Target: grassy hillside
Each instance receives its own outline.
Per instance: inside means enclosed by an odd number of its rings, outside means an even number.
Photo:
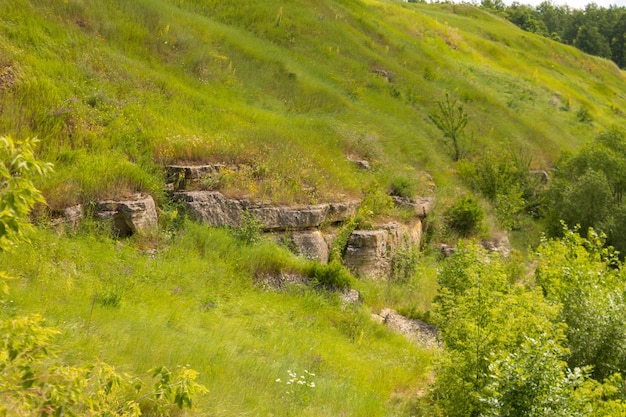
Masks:
[[[113,364],[123,371],[142,376],[156,365],[176,366],[187,365],[200,372],[199,380],[211,391],[195,400],[198,415],[225,416],[247,415],[262,416],[334,416],[343,414],[354,416],[389,416],[410,411],[415,405],[418,392],[428,380],[433,353],[409,343],[370,319],[368,309],[357,307],[342,308],[337,294],[301,287],[282,292],[268,291],[253,284],[259,272],[293,268],[303,262],[269,244],[242,247],[228,232],[188,224],[185,233],[152,256],[131,243],[116,242],[94,232],[63,237],[43,231],[34,236],[32,243],[0,261],[0,267],[15,276],[10,297],[0,305],[2,318],[33,311],[42,314],[48,325],[59,327],[63,332],[56,345],[64,360],[75,365],[99,360]],[[307,386],[295,393],[288,393],[289,370],[305,376],[305,370],[315,374],[306,380],[315,384],[314,389]],[[416,294],[407,283],[401,291]]]
[[[608,125],[620,123],[625,102],[624,75],[610,62],[589,57],[576,50],[521,31],[509,23],[466,5],[421,5],[387,1],[298,1],[283,5],[256,1],[239,2],[142,0],[133,2],[47,1],[0,1],[1,132],[17,137],[36,136],[41,140],[41,157],[56,164],[58,174],[43,186],[52,207],[140,190],[159,196],[163,181],[161,164],[177,161],[245,163],[253,167],[254,177],[242,175],[229,181],[233,192],[276,201],[309,201],[331,198],[340,194],[360,195],[372,188],[386,188],[391,177],[425,169],[446,184],[451,160],[440,134],[428,118],[445,90],[461,100],[469,114],[470,152],[514,144],[530,148],[538,166],[548,166],[561,148],[578,146]],[[369,159],[377,169],[370,173],[358,172],[346,159],[346,154]],[[576,114],[583,109],[595,122],[582,124]]]
[[[428,310],[435,294],[437,266],[433,258],[423,256],[413,277],[399,283],[355,281],[365,304],[343,308],[337,294],[311,287],[293,287],[284,292],[267,291],[257,283],[264,274],[306,270],[310,265],[273,243],[244,244],[227,230],[212,230],[175,218],[176,211],[166,202],[164,165],[181,162],[238,164],[247,166],[223,179],[222,192],[277,202],[315,202],[386,194],[392,182],[405,178],[419,194],[429,187],[421,172],[431,173],[442,200],[461,192],[450,150],[429,116],[446,93],[460,102],[469,116],[465,152],[470,157],[488,150],[523,149],[532,155],[534,168],[549,168],[562,149],[575,149],[610,126],[623,124],[626,105],[626,76],[613,64],[521,30],[507,22],[469,5],[430,5],[374,0],[294,0],[289,2],[196,0],[0,0],[0,136],[39,137],[39,157],[55,164],[55,173],[39,183],[52,209],[141,191],[153,195],[161,206],[162,234],[146,239],[113,240],[96,225],[85,224],[77,233],[40,228],[14,253],[0,255],[0,268],[15,277],[8,299],[0,301],[0,318],[39,312],[64,332],[56,341],[63,359],[72,364],[102,359],[128,372],[143,373],[155,365],[191,365],[211,392],[198,400],[198,415],[396,416],[425,414],[419,400],[426,391],[436,351],[413,345],[369,319],[384,306],[418,313]],[[287,394],[289,371],[314,373],[315,389]],[[368,159],[373,170],[359,170],[348,158]]]

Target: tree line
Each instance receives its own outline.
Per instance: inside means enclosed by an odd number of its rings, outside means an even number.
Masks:
[[[626,7],[622,6],[601,7],[594,3],[589,4],[583,9],[575,9],[568,6],[558,6],[549,1],[545,1],[535,7],[514,2],[511,6],[506,6],[502,0],[481,0],[481,8],[502,16],[524,30],[548,37],[565,44],[573,46],[587,53],[612,60],[622,69],[626,68]]]

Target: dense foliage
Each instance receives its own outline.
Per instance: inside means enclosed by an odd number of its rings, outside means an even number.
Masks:
[[[626,253],[626,207],[623,195],[626,188],[626,133],[618,129],[612,129],[601,134],[575,154],[565,152],[557,162],[550,188],[546,194],[546,221],[548,234],[559,236],[563,230],[560,222],[564,221],[570,228],[579,224],[582,235],[586,235],[588,229],[592,227],[606,235],[608,244],[612,245],[621,252]]]
[[[482,7],[500,14],[524,30],[542,35],[575,47],[587,53],[612,60],[621,68],[626,68],[626,6],[615,6],[607,8],[601,7],[591,1],[584,9],[574,9],[567,6],[561,6],[549,1],[545,1],[535,7],[514,2],[511,6],[507,6],[500,0],[481,0]]]
[[[625,337],[624,316],[626,309],[623,303],[624,279],[614,268],[616,261],[597,238],[585,239],[573,231],[567,231],[566,238],[559,240],[544,240],[535,255],[538,265],[536,274],[538,287],[522,280],[528,279],[511,262],[471,244],[462,243],[440,271],[439,282],[441,286],[435,307],[435,319],[442,333],[444,356],[438,367],[433,394],[438,413],[447,416],[617,416],[626,413],[621,375],[626,369],[623,351]]]
[[[506,230],[520,230],[523,215],[528,214],[534,217],[540,216],[543,206],[543,192],[545,185],[547,173],[540,171],[531,171],[532,157],[526,152],[522,150],[504,150],[484,152],[470,159],[460,161],[457,167],[458,176],[471,188],[492,203],[497,218],[502,228]]]

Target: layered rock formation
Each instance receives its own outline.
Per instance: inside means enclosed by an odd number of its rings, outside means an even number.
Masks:
[[[289,244],[296,254],[323,263],[328,262],[335,237],[343,225],[355,217],[361,202],[357,200],[310,205],[289,206],[255,203],[243,198],[228,198],[218,191],[187,190],[206,178],[213,179],[228,167],[221,164],[195,166],[175,165],[167,168],[166,173],[169,183],[169,190],[173,199],[184,204],[191,218],[214,227],[240,227],[250,218],[254,218],[262,231],[280,236],[280,240]],[[393,197],[394,204],[401,208],[410,210],[415,214],[412,221],[404,223],[391,222],[374,227],[370,230],[353,230],[343,251],[345,266],[356,276],[377,279],[388,275],[393,256],[400,249],[414,250],[420,247],[422,236],[422,222],[431,209],[433,202],[431,198],[412,199]],[[158,226],[157,212],[152,196],[137,195],[127,199],[99,201],[94,204],[93,213],[99,219],[110,221],[114,233],[119,236],[129,236],[135,234],[147,235],[156,231]],[[66,208],[63,214],[66,224],[75,227],[84,214],[81,206]]]

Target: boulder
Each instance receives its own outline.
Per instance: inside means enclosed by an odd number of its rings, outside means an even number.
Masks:
[[[482,241],[482,247],[490,253],[498,253],[502,256],[506,258],[510,256],[511,249],[510,244],[508,236],[504,233],[494,235],[491,239]]]
[[[316,260],[323,264],[329,263],[329,247],[322,233],[318,230],[307,230],[305,231],[296,231],[291,234],[291,241],[297,254],[305,257],[311,260]]]
[[[63,210],[63,223],[68,226],[72,229],[76,229],[84,216],[84,210],[82,205],[78,203],[78,205],[67,207]]]
[[[129,236],[135,234],[147,235],[155,232],[158,226],[158,220],[155,203],[151,196],[136,195],[133,198],[125,200],[109,200],[97,202],[95,206],[95,215],[99,218],[105,220],[111,220],[113,231],[120,236]]]
[[[362,297],[359,291],[354,289],[348,289],[340,292],[339,296],[342,304],[342,308],[344,309],[350,306],[356,305],[362,302]]]
[[[341,202],[329,203],[329,209],[327,217],[326,222],[333,223],[338,223],[347,221],[352,218],[355,217],[358,209],[360,207],[361,201],[357,200],[351,200],[353,201]]]
[[[353,163],[357,167],[360,169],[368,171],[371,170],[371,167],[370,162],[364,159],[360,159],[353,156],[349,156],[348,155],[347,160]]]
[[[420,197],[413,199],[405,198],[407,197],[392,196],[393,203],[397,207],[413,210],[417,217],[424,219],[431,212],[434,204],[434,198],[428,197]]]

